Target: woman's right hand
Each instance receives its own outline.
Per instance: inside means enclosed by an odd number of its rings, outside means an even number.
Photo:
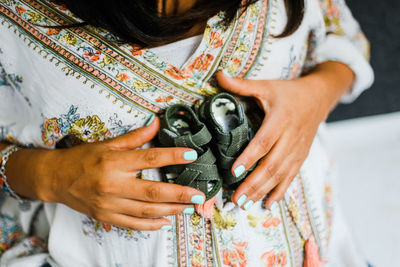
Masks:
[[[47,157],[52,163],[46,179],[52,179],[42,184],[47,184],[38,195],[43,201],[62,203],[73,209],[88,215],[104,223],[139,230],[156,230],[172,223],[168,219],[161,216],[180,214],[186,209],[186,213],[193,213],[193,204],[203,204],[205,197],[202,192],[190,187],[160,182],[145,180],[136,178],[136,171],[145,169],[158,168],[163,166],[190,163],[195,160],[196,151],[186,148],[161,148],[137,149],[154,138],[159,128],[159,121],[157,117],[149,126],[140,128],[124,135],[106,141],[81,145],[66,149],[54,150]],[[191,160],[185,160],[189,154]]]

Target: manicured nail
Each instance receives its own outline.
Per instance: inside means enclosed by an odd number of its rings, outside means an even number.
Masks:
[[[241,207],[247,198],[248,197],[244,194],[238,199],[237,204],[240,208]]]
[[[236,177],[238,177],[242,175],[245,171],[245,167],[242,165],[239,166],[234,169],[235,178]]]
[[[191,201],[192,203],[197,204],[204,204],[205,200],[203,196],[201,195],[194,195],[193,197],[192,195]]]
[[[189,214],[189,215],[194,213],[194,208],[187,208],[182,212],[185,214]]]
[[[245,211],[247,211],[251,208],[254,203],[252,200],[250,200],[243,206]]]
[[[149,126],[153,121],[155,117],[155,114],[152,114],[146,123],[145,127],[146,126]]]
[[[172,226],[170,225],[165,225],[161,227],[161,230],[171,230],[172,228]]]
[[[229,73],[228,72],[226,69],[223,69],[222,71],[226,76],[231,77],[233,76]]]
[[[190,150],[192,151],[188,151],[184,153],[184,159],[188,161],[192,161],[197,159],[198,157],[198,155],[196,151],[194,150]]]
[[[274,201],[271,205],[270,207],[270,211],[273,211],[277,209],[278,207],[278,203]]]

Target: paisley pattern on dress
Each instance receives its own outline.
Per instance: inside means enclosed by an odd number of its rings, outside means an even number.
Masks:
[[[113,116],[108,119],[108,123],[102,122],[98,115],[89,115],[82,117],[78,112],[77,114],[78,108],[72,104],[67,114],[61,114],[59,118],[52,118],[45,120],[44,124],[42,124],[42,141],[48,146],[53,146],[64,137],[68,135],[73,136],[83,142],[93,142],[102,141],[108,138],[115,137],[126,133],[135,126],[133,125],[123,125],[121,120],[118,119],[118,114],[115,113]]]
[[[4,214],[0,215],[0,238],[1,236],[0,244],[0,256],[8,249],[19,242],[24,236],[24,234],[20,226],[16,220],[9,216]]]
[[[120,237],[125,239],[129,241],[135,241],[137,242],[143,239],[147,239],[151,236],[151,232],[136,231],[130,229],[126,229],[118,227],[108,224],[99,222],[92,218],[84,216],[86,217],[82,221],[82,231],[84,235],[92,238],[100,245],[102,245],[104,241],[104,234],[110,232],[115,232]]]

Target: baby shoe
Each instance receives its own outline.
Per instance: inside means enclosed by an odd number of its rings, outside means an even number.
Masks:
[[[202,103],[198,111],[200,120],[206,123],[207,126],[213,137],[213,151],[217,159],[218,168],[223,179],[224,188],[235,189],[246,176],[254,167],[254,166],[237,177],[232,174],[231,170],[232,166],[236,159],[243,151],[253,137],[254,133],[248,119],[245,114],[242,105],[231,95],[227,93],[221,93],[211,97]]]
[[[222,180],[219,175],[215,157],[209,146],[212,137],[206,126],[200,121],[195,113],[189,106],[181,104],[174,104],[167,109],[164,115],[161,116],[161,128],[158,135],[158,139],[160,146],[167,147],[184,147],[191,148],[197,151],[198,155],[197,160],[191,163],[180,165],[167,166],[162,168],[164,176],[164,181],[181,185],[193,187],[203,192],[208,200],[214,197],[222,187]]]

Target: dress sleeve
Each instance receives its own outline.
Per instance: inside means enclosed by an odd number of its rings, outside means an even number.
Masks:
[[[320,24],[319,30],[312,31],[310,35],[309,47],[309,51],[306,62],[306,66],[310,67],[325,61],[336,61],[341,62],[349,66],[353,71],[355,75],[355,81],[352,88],[341,99],[341,103],[349,103],[353,101],[365,90],[371,86],[374,80],[374,73],[369,63],[370,51],[370,46],[358,23],[354,18],[350,10],[344,0],[318,0],[319,4],[318,7],[323,20]]]

